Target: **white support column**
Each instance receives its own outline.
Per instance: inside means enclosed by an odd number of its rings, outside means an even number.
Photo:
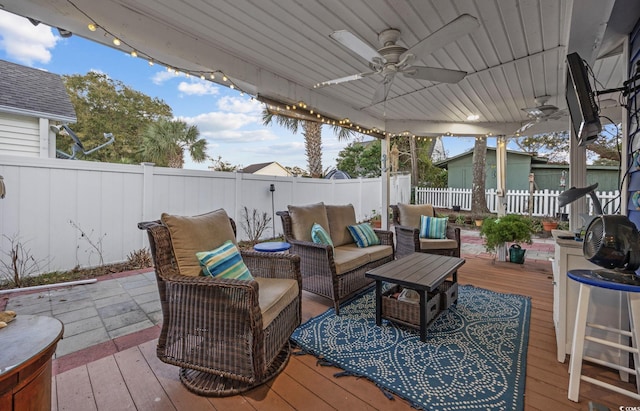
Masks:
[[[390,188],[390,136],[387,132],[385,139],[381,140],[381,180],[382,186],[381,195],[382,199],[381,220],[381,226],[384,230],[389,228],[389,208],[390,194],[389,196]]]
[[[497,137],[496,162],[496,173],[497,179],[496,186],[497,202],[496,207],[498,216],[502,216],[506,215],[506,163],[506,137],[503,135]]]

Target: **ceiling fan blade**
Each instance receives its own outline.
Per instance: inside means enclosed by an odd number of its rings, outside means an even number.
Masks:
[[[329,37],[354,53],[360,56],[370,63],[376,59],[384,59],[378,52],[378,51],[349,31],[347,30],[338,30],[330,34]]]
[[[515,134],[518,135],[522,134],[524,132],[536,124],[537,124],[537,121],[532,121],[527,123],[526,123],[517,130],[516,130]]]
[[[357,80],[376,74],[376,72],[363,72],[365,73],[360,73],[339,78],[325,81],[319,83],[314,87],[320,87],[332,85]]]
[[[377,104],[386,100],[390,90],[392,82],[395,77],[395,71],[394,73],[390,73],[385,76],[383,81],[379,84],[374,94],[372,101],[372,105]]]
[[[462,80],[466,76],[466,72],[462,71],[447,69],[418,66],[412,66],[402,71],[402,72],[405,77],[422,80],[427,80],[437,82],[452,83],[456,83]]]
[[[458,17],[431,34],[406,51],[405,53],[415,54],[419,59],[425,57],[439,49],[476,29],[479,25],[478,19],[468,14],[463,14]]]

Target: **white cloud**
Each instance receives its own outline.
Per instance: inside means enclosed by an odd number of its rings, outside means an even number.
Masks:
[[[50,49],[54,48],[60,37],[55,36],[51,28],[43,24],[34,27],[26,18],[2,11],[0,11],[0,48],[4,49],[7,55],[26,65],[31,66],[37,63],[47,64],[51,58],[51,54]]]
[[[221,110],[225,111],[229,111],[237,113],[251,113],[261,115],[263,108],[263,103],[253,99],[242,98],[229,96],[222,96],[218,101],[218,106]]]
[[[181,81],[178,86],[178,90],[182,93],[188,95],[215,95],[219,93],[219,89],[213,83],[206,81],[189,82]]]
[[[240,113],[208,112],[192,117],[181,117],[180,119],[190,124],[195,124],[203,135],[207,133],[215,133],[221,131],[239,130],[241,128],[250,125],[258,124],[260,118],[256,115],[251,115]]]
[[[273,141],[280,138],[269,130],[261,129],[255,130],[222,130],[214,132],[210,132],[200,133],[203,137],[223,143],[252,143]],[[264,146],[260,145],[256,151],[261,152]]]
[[[167,81],[176,77],[176,73],[171,73],[166,70],[160,70],[153,75],[151,79],[153,83],[157,85],[161,85]]]

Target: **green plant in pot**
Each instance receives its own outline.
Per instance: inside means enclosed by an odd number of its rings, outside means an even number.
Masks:
[[[498,247],[502,247],[508,243],[522,244],[521,243],[531,244],[532,240],[531,236],[533,231],[530,220],[523,216],[514,214],[496,218],[486,218],[483,223],[480,232],[481,237],[483,237],[486,250],[490,252],[496,251]]]

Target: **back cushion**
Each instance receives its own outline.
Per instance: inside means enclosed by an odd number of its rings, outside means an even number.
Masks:
[[[208,213],[191,217],[171,215],[166,213],[161,214],[161,221],[168,227],[172,243],[173,250],[180,274],[190,276],[197,276],[201,274],[202,269],[195,253],[215,249],[229,239],[236,245],[235,236],[229,218],[224,209],[219,209]]]
[[[434,209],[432,205],[418,205],[406,204],[398,203],[398,207],[400,214],[400,225],[418,228],[420,227],[420,215],[435,217]]]
[[[331,235],[328,222],[326,210],[324,203],[320,202],[320,203],[303,206],[288,206],[289,214],[291,218],[293,236],[296,240],[305,241],[312,241],[311,232],[313,224],[316,223],[320,225]]]
[[[330,235],[334,246],[342,246],[340,245],[355,243],[347,227],[351,225],[356,225],[356,220],[355,211],[352,205],[348,204],[349,205],[326,205],[326,208],[330,231]]]

